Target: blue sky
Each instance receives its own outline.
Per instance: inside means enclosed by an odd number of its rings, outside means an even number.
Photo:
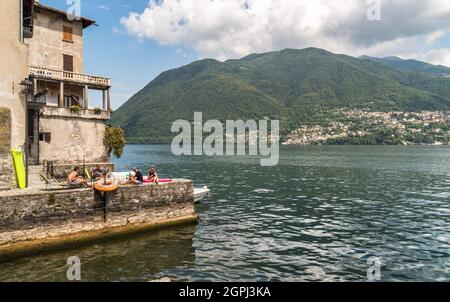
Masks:
[[[116,109],[163,71],[181,66],[201,58],[209,57],[223,60],[242,57],[255,52],[264,52],[292,48],[319,47],[337,53],[343,53],[355,56],[366,55],[381,57],[394,56],[409,58],[450,66],[450,0],[444,0],[288,0],[81,0],[81,15],[97,20],[99,27],[93,26],[85,30],[84,41],[84,51],[85,73],[112,77],[112,107]],[[66,10],[74,0],[40,0],[44,4]],[[95,95],[89,99],[100,101],[100,94]]]

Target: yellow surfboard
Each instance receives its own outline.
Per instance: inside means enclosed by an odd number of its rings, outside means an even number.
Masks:
[[[20,189],[25,189],[26,187],[26,175],[23,157],[23,153],[22,148],[18,148],[11,151],[17,179],[18,185]]]

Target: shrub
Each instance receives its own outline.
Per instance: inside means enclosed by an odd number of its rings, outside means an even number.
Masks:
[[[121,128],[113,127],[109,127],[106,129],[105,140],[105,144],[109,157],[113,151],[114,156],[118,158],[122,157],[124,147],[126,143],[124,130]]]

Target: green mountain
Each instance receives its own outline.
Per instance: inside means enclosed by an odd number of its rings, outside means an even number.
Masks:
[[[317,123],[327,118],[329,110],[337,108],[355,108],[380,111],[398,110],[403,111],[436,110],[450,110],[450,78],[439,78],[423,73],[398,70],[380,62],[343,55],[339,55],[320,49],[310,48],[301,50],[287,49],[283,51],[251,55],[238,60],[229,60],[224,63],[210,59],[198,61],[183,67],[164,72],[135,95],[116,111],[110,123],[124,128],[129,143],[146,143],[169,142],[173,136],[170,131],[172,123],[178,119],[193,120],[194,111],[203,112],[203,120],[216,119],[223,120],[230,119],[259,119],[268,118],[281,120],[282,133],[286,133],[306,123]]]
[[[400,58],[396,57],[375,58],[375,57],[364,56],[360,58],[381,63],[394,68],[407,71],[417,72],[421,72],[440,77],[441,76],[450,76],[450,68],[440,65],[434,65],[424,62],[410,59],[408,60],[404,60]]]

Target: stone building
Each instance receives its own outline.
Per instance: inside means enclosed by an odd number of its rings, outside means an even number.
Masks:
[[[9,152],[12,146],[24,145],[26,132],[25,130],[26,118],[26,99],[23,90],[22,81],[28,77],[28,60],[29,56],[28,47],[24,42],[24,35],[27,33],[24,26],[26,18],[31,17],[31,0],[27,2],[23,2],[15,0],[2,0],[0,12],[0,38],[2,42],[0,46],[0,141],[0,184],[0,190],[12,188],[13,180],[13,176]]]
[[[110,117],[110,78],[84,74],[83,57],[83,31],[94,25],[95,21],[84,17],[69,15],[65,12],[41,4],[34,0],[2,0],[2,8],[0,12],[0,37],[2,42],[0,46],[0,105],[5,120],[7,114],[11,122],[9,134],[0,136],[0,144],[6,145],[5,137],[9,137],[8,149],[24,145],[29,165],[37,165],[50,160],[58,164],[72,164],[86,162],[102,162],[108,160],[104,142],[107,121]],[[91,108],[89,100],[89,90],[100,90],[103,96],[101,108]],[[0,161],[1,166],[10,165],[11,159],[2,153]],[[0,179],[12,178],[8,169],[1,169]],[[0,188],[6,188],[5,183]]]

